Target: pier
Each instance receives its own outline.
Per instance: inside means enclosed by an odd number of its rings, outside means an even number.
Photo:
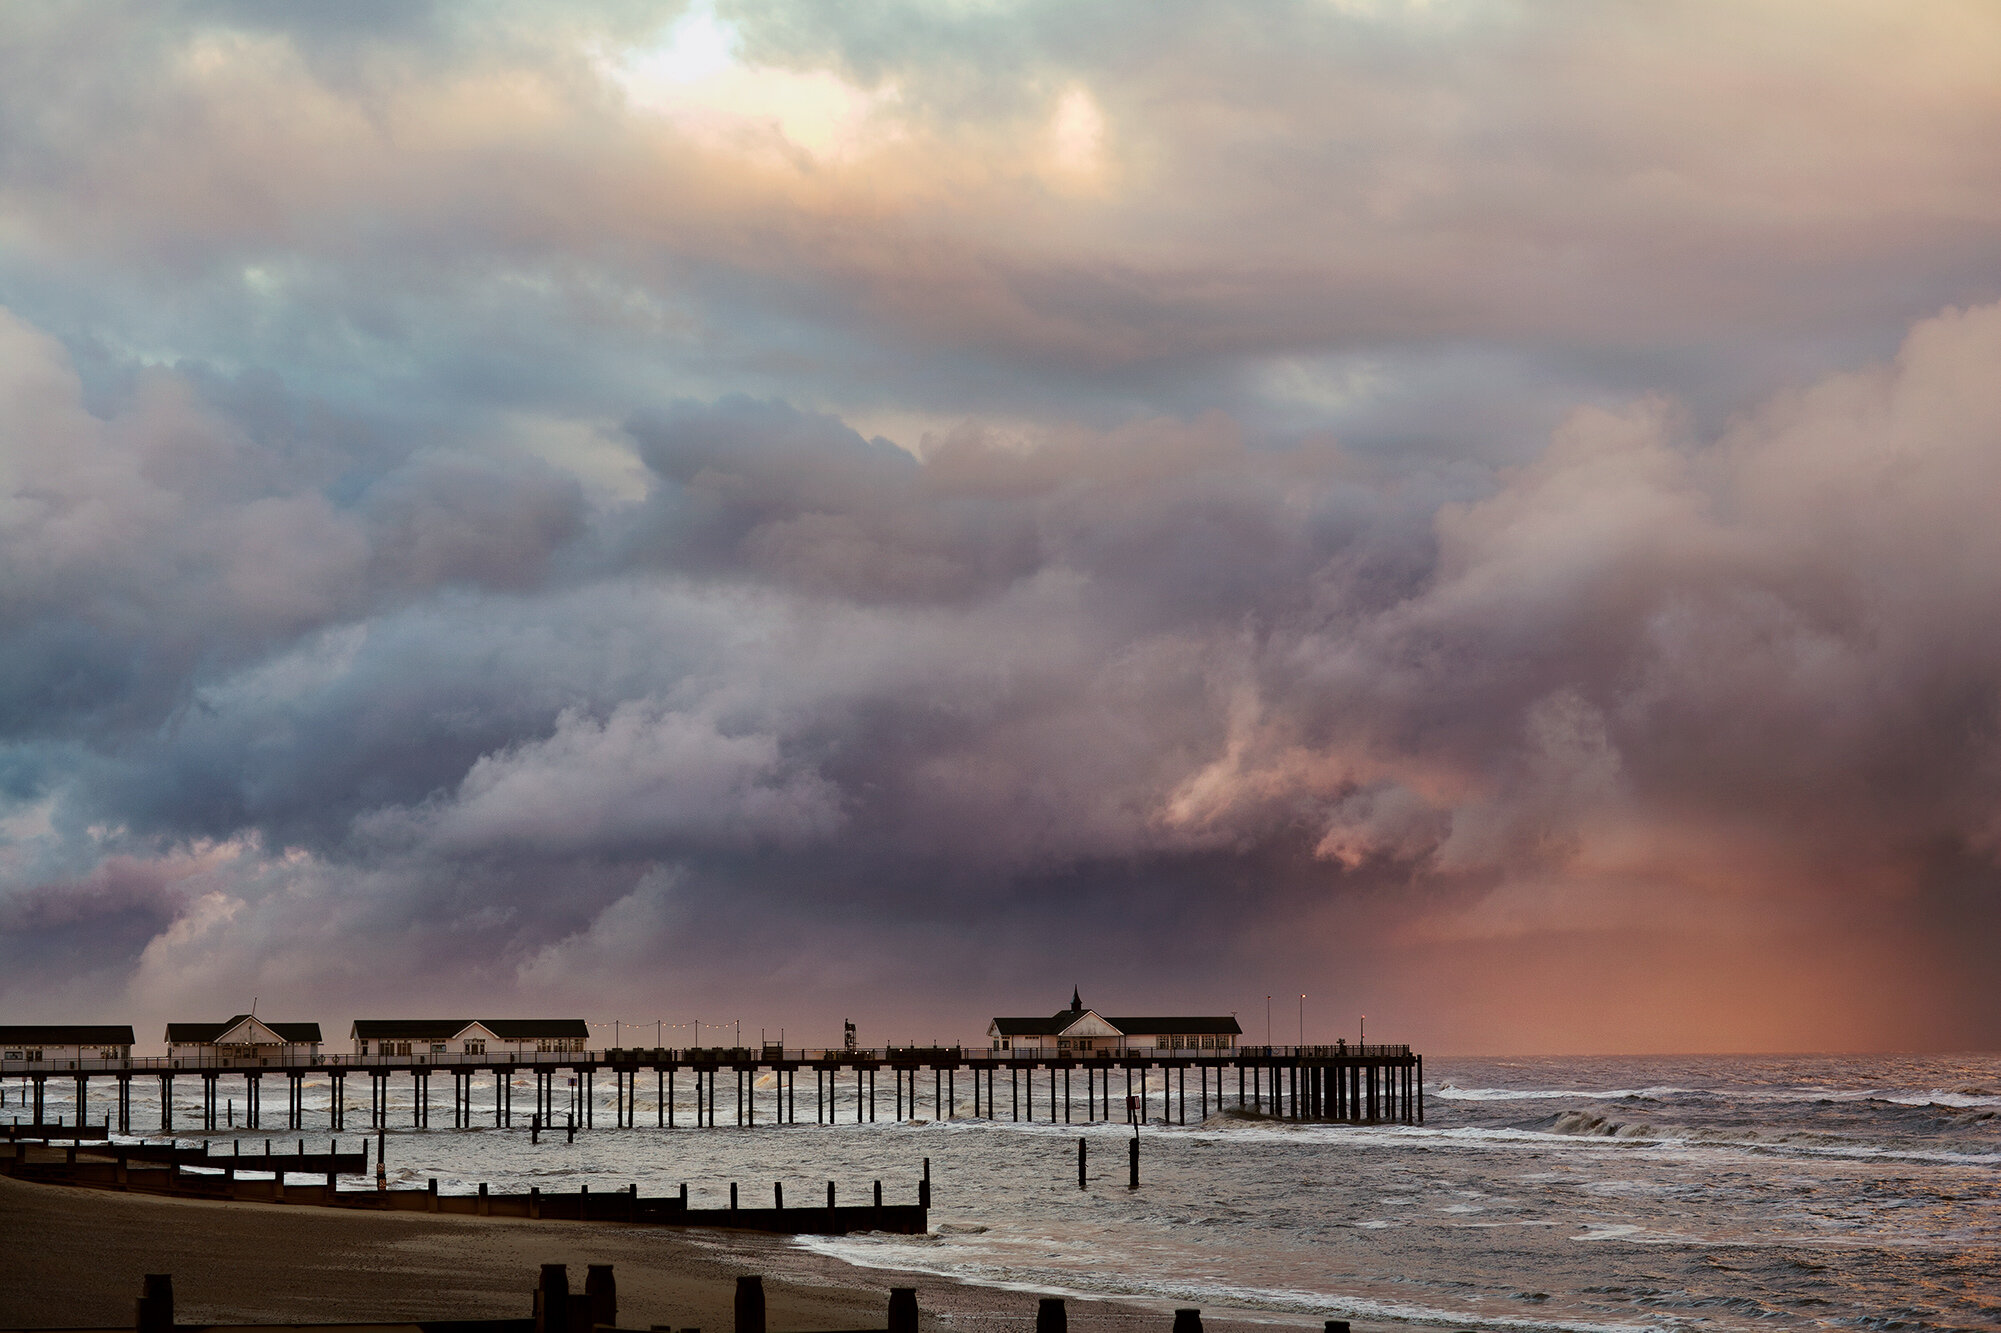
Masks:
[[[368,1084],[366,1130],[390,1127],[392,1081],[408,1084],[412,1128],[529,1127],[597,1128],[599,1079],[609,1082],[611,1128],[639,1129],[641,1095],[653,1093],[652,1127],[661,1129],[953,1119],[962,1116],[961,1077],[970,1081],[971,1117],[1021,1123],[1165,1122],[1182,1126],[1227,1111],[1291,1120],[1349,1124],[1424,1123],[1422,1058],[1406,1046],[1337,1044],[1239,1047],[1213,1052],[1127,1050],[1089,1054],[934,1047],[865,1049],[713,1048],[614,1048],[518,1054],[296,1055],[188,1061],[164,1057],[0,1061],[0,1079],[17,1084],[24,1119],[43,1125],[48,1081],[73,1083],[76,1123],[99,1119],[105,1130],[132,1135],[132,1080],[158,1080],[159,1134],[173,1134],[176,1081],[200,1082],[200,1131],[265,1128],[267,1083],[282,1099],[282,1128],[303,1130],[307,1079],[330,1083],[329,1130],[348,1129],[349,1078]],[[227,1089],[243,1113],[230,1127],[220,1123]],[[474,1093],[491,1082],[491,1109],[476,1112]],[[531,1081],[518,1105],[515,1082],[524,1075]],[[692,1115],[676,1104],[692,1092]],[[754,1085],[768,1073],[773,1085],[761,1091]]]

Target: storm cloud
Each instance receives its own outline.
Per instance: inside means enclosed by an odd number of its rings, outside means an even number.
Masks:
[[[1366,1008],[1373,1030],[1453,1049],[1855,1047],[2001,1040],[1984,976],[2001,932],[2001,532],[2001,273],[1993,266],[2001,29],[1983,9],[1511,7],[1275,5],[1258,26],[1217,8],[795,8],[398,10],[382,23],[224,6],[14,13],[0,68],[0,918],[10,1013],[112,1020],[232,1013],[256,993],[329,1023],[401,1007],[548,1008],[632,1021],[721,1012],[832,1039],[848,1015],[872,1038],[973,1037],[989,1014],[1055,1003],[1073,982],[1130,1006],[1240,1009],[1306,991],[1328,1036]]]

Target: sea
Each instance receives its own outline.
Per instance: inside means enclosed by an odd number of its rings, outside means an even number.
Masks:
[[[855,1124],[853,1081],[842,1083],[839,1124],[813,1124],[811,1071],[802,1071],[796,1105],[808,1124],[773,1124],[780,1091],[768,1074],[756,1090],[757,1124],[738,1128],[728,1085],[717,1098],[724,1126],[695,1129],[692,1084],[678,1080],[674,1130],[661,1130],[652,1078],[641,1078],[635,1128],[615,1129],[611,1079],[594,1087],[594,1129],[529,1136],[530,1079],[515,1090],[515,1128],[492,1129],[492,1079],[477,1080],[473,1130],[449,1130],[450,1079],[433,1079],[430,1129],[413,1128],[408,1080],[394,1083],[385,1162],[392,1186],[436,1180],[445,1192],[495,1189],[689,1191],[694,1206],[723,1206],[734,1182],[745,1205],[767,1205],[780,1184],[789,1203],[866,1202],[879,1179],[888,1202],[914,1202],[927,1159],[934,1190],[931,1234],[798,1238],[794,1254],[1022,1291],[1129,1300],[1306,1326],[1333,1318],[1469,1330],[2001,1329],[2001,1055],[1428,1059],[1423,1126],[1290,1123],[1230,1104],[1202,1118],[1191,1087],[1189,1124],[1161,1122],[1160,1075],[1154,1075],[1148,1124],[1087,1124],[1083,1080],[1073,1080],[1069,1123],[1051,1123],[1046,1074],[1037,1086],[1035,1123],[1012,1121],[1004,1076],[999,1119],[973,1116],[971,1079],[959,1079],[954,1114],[941,1119],[925,1074],[917,1119],[893,1124],[889,1078],[877,1084],[877,1123]],[[199,1082],[179,1079],[174,1113],[182,1138],[295,1152],[300,1133],[269,1129],[199,1132]],[[329,1085],[316,1077],[308,1081],[305,1141],[316,1151],[329,1139]],[[156,1080],[134,1080],[134,1128],[157,1125]],[[367,1081],[348,1080],[348,1126],[366,1122]],[[283,1122],[283,1082],[267,1079],[264,1117]],[[1128,1188],[1127,1141],[1139,1134],[1142,1185]],[[75,1114],[52,1078],[48,1114]],[[12,1085],[0,1119],[21,1113],[21,1088]],[[1077,1183],[1078,1142],[1088,1158],[1084,1188]],[[335,1137],[351,1150],[362,1135],[353,1127]],[[109,1098],[85,1110],[101,1123]]]

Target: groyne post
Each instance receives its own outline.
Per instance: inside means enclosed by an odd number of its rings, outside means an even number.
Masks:
[[[175,1317],[171,1274],[148,1274],[143,1277],[142,1293],[136,1302],[135,1327],[138,1333],[172,1333]]]
[[[737,1278],[734,1311],[734,1333],[766,1333],[766,1308],[761,1276],[743,1275]]]
[[[890,1293],[887,1312],[886,1333],[917,1333],[919,1321],[915,1287],[892,1287]]]
[[[562,1264],[542,1264],[534,1304],[534,1321],[535,1333],[570,1333],[569,1307],[570,1303],[566,1266]]]
[[[617,1323],[617,1300],[615,1279],[612,1264],[588,1264],[584,1293],[589,1325],[611,1327]]]

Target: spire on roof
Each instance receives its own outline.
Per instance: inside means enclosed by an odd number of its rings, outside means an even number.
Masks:
[[[1073,986],[1073,995],[1072,1002],[1070,1007],[1072,1012],[1080,1012],[1083,1008],[1081,1001],[1080,992],[1077,988]]]

